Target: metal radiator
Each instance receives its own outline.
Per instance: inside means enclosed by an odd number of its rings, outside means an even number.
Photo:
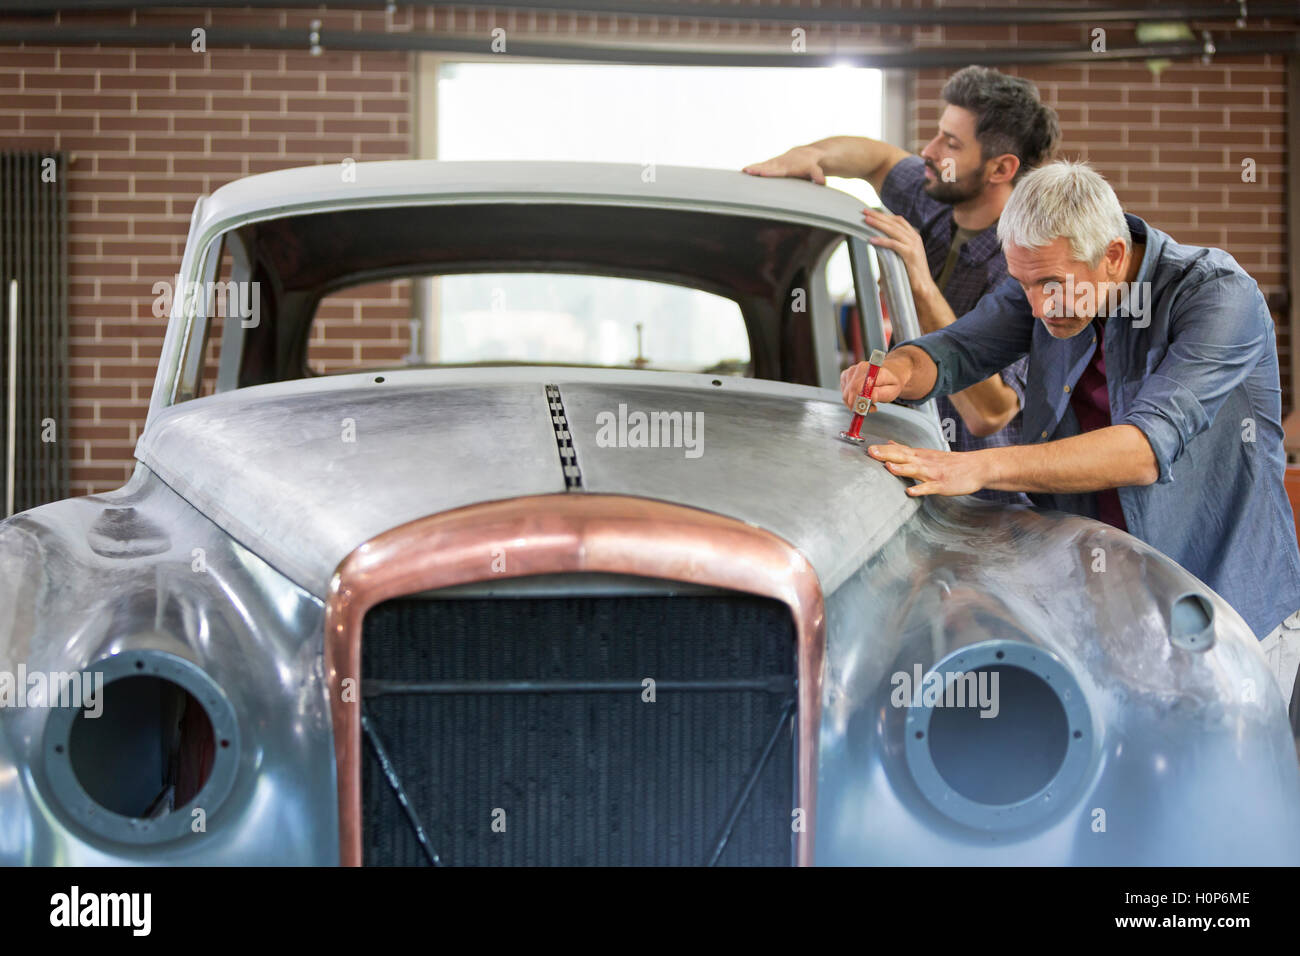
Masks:
[[[0,476],[5,498],[0,504],[0,517],[68,496],[68,368],[67,262],[67,165],[62,153],[0,152],[0,292],[4,305],[0,320],[0,378],[5,384],[1,398],[6,413],[0,417],[0,436],[3,440],[3,471]]]
[[[380,604],[365,617],[363,639],[363,836],[365,864],[411,865],[788,865],[792,862],[795,789],[795,636],[788,608],[778,602],[735,593],[715,596],[644,596],[400,599]]]

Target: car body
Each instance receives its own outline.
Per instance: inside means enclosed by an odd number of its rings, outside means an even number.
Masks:
[[[121,490],[43,505],[0,523],[0,673],[99,675],[102,713],[34,691],[26,706],[0,707],[0,861],[11,864],[711,863],[734,864],[1293,864],[1300,861],[1300,774],[1282,700],[1253,636],[1235,610],[1190,574],[1135,538],[1092,520],[966,499],[911,498],[903,481],[837,435],[850,421],[836,386],[848,352],[825,284],[828,258],[848,246],[865,350],[886,345],[876,274],[898,339],[919,334],[901,263],[891,252],[874,259],[858,201],[831,188],[718,170],[591,163],[444,163],[415,161],[281,171],[233,182],[197,203],[134,474]],[[736,303],[746,325],[749,374],[487,362],[309,373],[305,357],[318,304],[331,292],[397,276],[520,271],[630,277],[712,292]],[[934,407],[891,404],[866,416],[868,438],[946,448]],[[219,276],[226,255],[232,281],[260,290],[258,322],[181,291]],[[639,410],[676,437],[674,414],[703,423],[700,453],[633,442],[626,422]],[[209,342],[220,333],[220,359],[208,368]]]

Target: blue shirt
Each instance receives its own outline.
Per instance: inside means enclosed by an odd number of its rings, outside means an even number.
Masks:
[[[1105,320],[1103,343],[1112,424],[1133,424],[1148,438],[1160,471],[1153,485],[1117,489],[1128,531],[1173,559],[1224,597],[1261,639],[1300,606],[1300,551],[1284,482],[1280,381],[1274,324],[1258,286],[1226,251],[1178,244],[1171,237],[1129,214],[1133,241],[1147,244],[1134,285],[1143,298],[1132,310],[1119,309]],[[1025,443],[1056,440],[1080,433],[1070,402],[1071,392],[1095,351],[1095,336],[1087,330],[1068,340],[1056,340],[1035,317],[1019,284],[1010,278],[955,324],[911,341],[934,359],[938,373],[934,395],[960,391],[1027,353],[1030,357],[1023,426]],[[1035,504],[1095,518],[1096,495],[1033,494]]]
[[[924,160],[918,156],[910,156],[896,163],[883,181],[880,196],[886,208],[909,222],[922,237],[931,278],[937,281],[947,260],[956,229],[951,205],[931,198],[925,191]],[[973,308],[981,298],[1007,278],[1006,264],[996,233],[996,223],[972,236],[963,246],[942,293],[954,315],[959,317]],[[990,436],[978,437],[971,434],[949,399],[940,395],[936,400],[936,409],[955,450],[962,451],[1016,444],[1021,442],[1021,416],[1018,412],[1007,426]],[[1021,358],[998,372],[1024,406],[1027,362]],[[1022,494],[985,489],[977,493],[977,497],[1002,503],[1029,504],[1029,499]]]

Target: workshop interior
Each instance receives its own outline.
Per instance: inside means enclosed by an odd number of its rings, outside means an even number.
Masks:
[[[857,0],[566,0],[229,3],[0,0],[0,487],[0,863],[7,867],[1287,867],[1300,865],[1300,8],[1292,0],[1156,4]],[[98,903],[75,888],[49,918],[92,926]]]

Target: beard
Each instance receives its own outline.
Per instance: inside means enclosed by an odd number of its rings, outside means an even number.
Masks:
[[[934,180],[923,185],[924,192],[933,199],[940,202],[953,205],[977,198],[983,192],[984,184],[980,178],[982,170],[976,170],[951,182],[945,182],[938,169],[927,161],[926,165],[935,176]]]

